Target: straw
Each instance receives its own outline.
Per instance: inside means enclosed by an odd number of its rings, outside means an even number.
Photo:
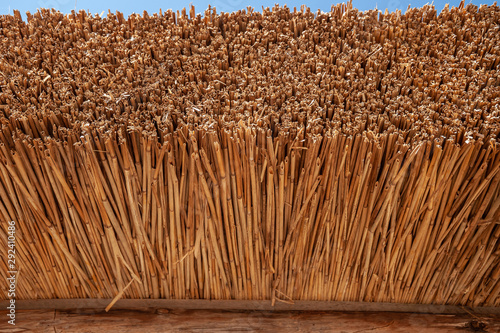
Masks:
[[[199,16],[194,9],[125,16],[118,12],[102,17],[79,11],[67,15],[42,8],[22,22],[20,13],[0,16],[0,253],[3,259],[8,257],[8,221],[16,221],[16,266],[24,272],[18,276],[16,295],[17,299],[110,298],[109,310],[119,298],[218,299],[261,300],[290,303],[299,300],[313,300],[448,304],[468,306],[500,306],[500,181],[499,36],[495,29],[500,17],[499,6],[462,5],[438,13],[431,4],[401,12],[357,11],[351,3],[334,5],[329,12],[283,6],[218,14],[212,6]],[[7,278],[7,262],[1,262],[0,278]]]

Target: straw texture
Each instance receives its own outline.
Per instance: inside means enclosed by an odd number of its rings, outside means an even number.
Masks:
[[[17,293],[19,299],[56,298],[107,298],[244,299],[290,302],[297,300],[323,300],[500,306],[500,156],[499,149],[500,115],[500,9],[496,6],[462,6],[438,13],[430,6],[395,13],[359,12],[349,4],[336,5],[327,13],[277,7],[256,12],[249,8],[229,15],[210,8],[202,14],[165,12],[129,16],[109,13],[106,18],[82,12],[66,15],[44,9],[22,21],[19,14],[0,17],[0,254],[7,258],[7,221],[16,221],[17,261],[20,268]],[[0,277],[5,281],[8,263],[0,260]]]

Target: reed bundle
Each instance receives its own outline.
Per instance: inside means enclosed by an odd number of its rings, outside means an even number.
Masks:
[[[329,13],[275,6],[258,13],[251,8],[232,13],[219,13],[211,6],[200,16],[194,9],[128,16],[110,13],[105,18],[82,11],[68,14],[43,9],[23,20],[19,14],[0,16],[0,254],[7,256],[7,221],[17,222],[18,299],[81,298],[269,299],[273,301],[322,300],[449,304],[477,306],[500,306],[500,149],[500,9],[496,6],[462,5],[444,9],[439,15],[432,5],[385,14],[375,10],[360,13],[349,4],[335,5]],[[7,271],[6,260],[0,260],[0,275],[5,282]]]

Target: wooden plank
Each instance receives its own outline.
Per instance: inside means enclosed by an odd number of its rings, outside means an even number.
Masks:
[[[15,326],[8,323],[9,317],[7,317],[7,311],[3,310],[6,309],[2,306],[2,310],[0,312],[0,333],[9,332],[25,332],[48,333],[54,333],[54,321],[56,314],[56,310],[16,310]]]
[[[345,311],[400,312],[446,314],[466,314],[473,313],[477,315],[500,315],[500,307],[478,307],[472,308],[460,306],[446,305],[419,304],[380,303],[358,302],[309,301],[296,301],[292,304],[277,302],[273,307],[270,301],[242,300],[182,300],[160,299],[120,299],[114,304],[113,309],[158,308],[176,309],[219,310],[254,310],[277,311]],[[16,300],[16,309],[56,309],[60,310],[89,308],[102,310],[113,300],[109,299],[40,299],[36,300]],[[6,307],[8,301],[2,300],[0,304],[0,308]]]
[[[15,328],[8,325],[5,319],[0,322],[0,333],[28,332],[55,333],[86,333],[119,332],[123,333],[156,332],[167,332],[176,331],[181,332],[220,331],[264,331],[305,332],[316,331],[353,333],[358,332],[398,332],[419,331],[419,333],[432,332],[465,332],[474,328],[480,329],[484,332],[500,332],[500,316],[449,315],[379,312],[360,312],[264,311],[249,311],[177,310],[145,309],[143,310],[112,310],[108,313],[96,310],[51,311],[29,310],[19,310]],[[0,311],[0,317],[4,318],[7,311]]]

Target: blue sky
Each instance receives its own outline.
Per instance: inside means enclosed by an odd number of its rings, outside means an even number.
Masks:
[[[127,2],[122,0],[34,0],[0,0],[0,15],[5,14],[12,13],[14,9],[19,9],[24,19],[26,10],[34,13],[39,8],[54,8],[64,13],[67,13],[76,8],[78,10],[83,9],[92,13],[100,13],[104,11],[106,14],[109,8],[113,12],[118,10],[128,15],[134,12],[142,14],[145,9],[150,13],[158,12],[160,8],[163,10],[169,9],[179,10],[184,7],[188,8],[190,2],[194,5],[197,13],[203,12],[207,8],[209,4],[216,7],[218,12],[222,11],[229,12],[252,6],[255,10],[260,11],[262,6],[267,7],[271,7],[277,2],[275,0],[196,0],[191,2],[185,1],[170,1],[148,0]],[[361,10],[372,9],[376,7],[383,11],[387,8],[390,12],[399,9],[405,11],[408,6],[415,7],[419,7],[431,1],[425,0],[353,0],[353,6]],[[325,11],[329,11],[331,4],[336,4],[337,2],[330,3],[325,1],[317,0],[290,0],[279,3],[282,5],[286,4],[291,8],[295,7],[300,8],[301,4],[306,3],[314,12],[318,9]],[[435,0],[434,4],[439,13],[448,1],[444,0]],[[466,3],[472,2],[477,5],[484,3],[488,4],[492,4],[495,0],[466,0]],[[449,6],[458,6],[461,0],[452,0]]]

